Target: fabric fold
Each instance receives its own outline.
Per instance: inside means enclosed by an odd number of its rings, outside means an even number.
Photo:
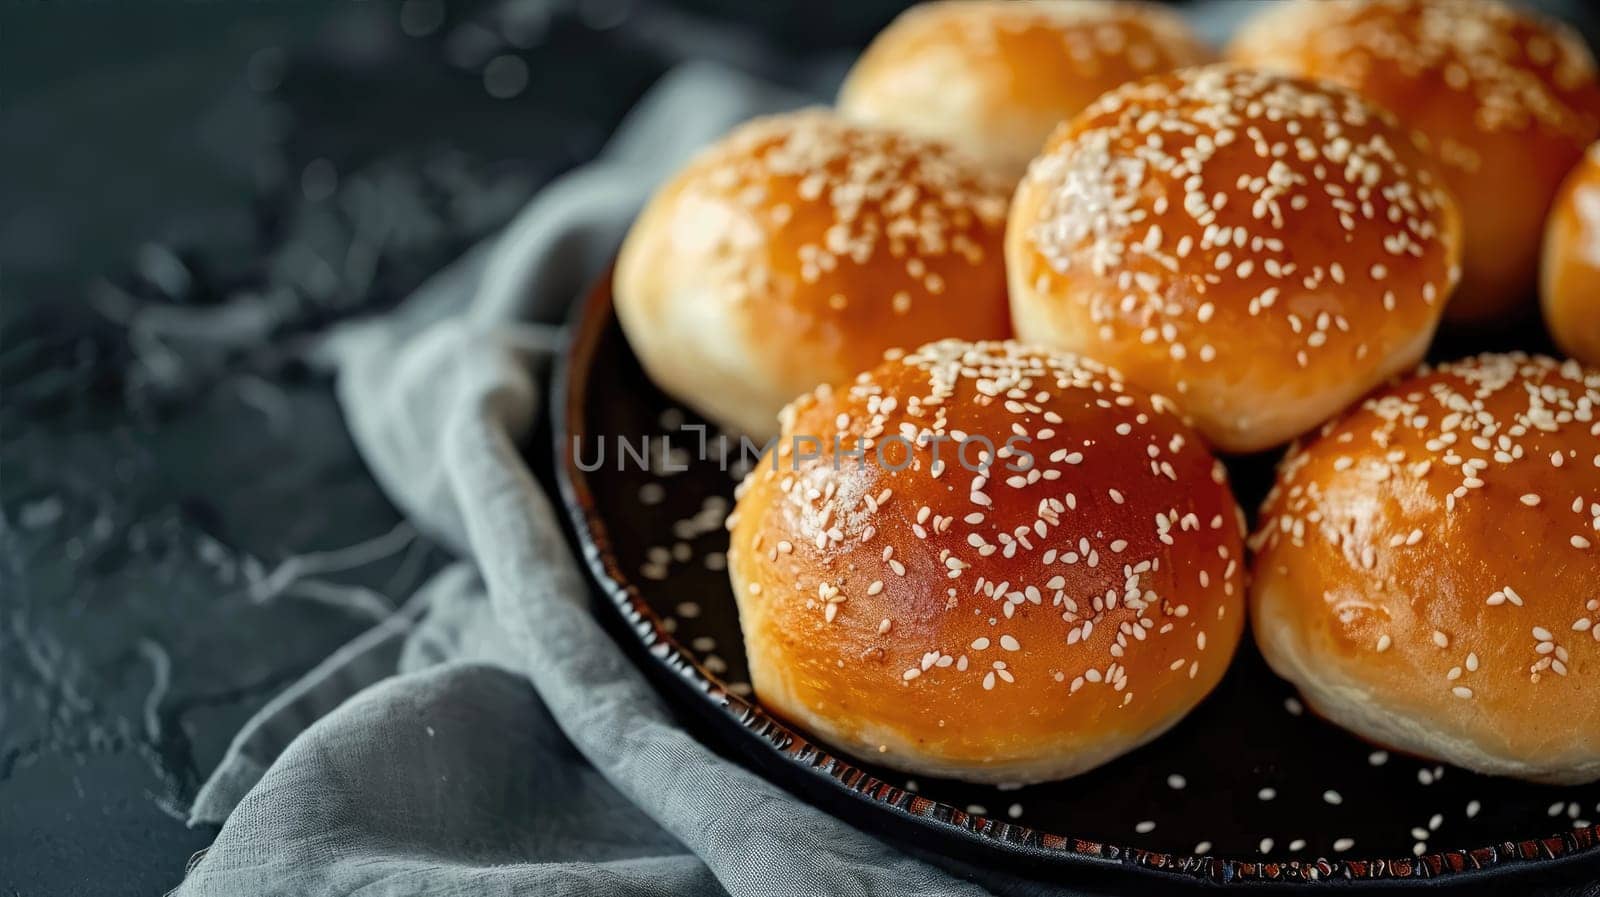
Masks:
[[[867,836],[721,757],[677,726],[660,698],[591,615],[589,588],[522,453],[542,397],[535,376],[555,350],[568,304],[603,268],[650,189],[702,145],[754,114],[800,104],[803,99],[704,63],[673,71],[640,103],[600,160],[551,184],[487,251],[473,250],[391,315],[343,326],[321,343],[315,358],[337,372],[337,392],[356,444],[378,481],[415,526],[461,556],[390,618],[348,645],[262,710],[240,735],[194,805],[193,822],[227,819],[213,847],[194,864],[178,892],[184,895],[327,894],[730,894],[959,895],[985,892]]]

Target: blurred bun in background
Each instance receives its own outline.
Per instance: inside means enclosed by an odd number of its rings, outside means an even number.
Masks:
[[[1293,0],[1279,4],[1260,4],[1265,11],[1240,31],[1226,51],[1230,61],[1340,83],[1393,112],[1403,124],[1423,135],[1460,207],[1465,230],[1464,279],[1446,311],[1449,319],[1485,325],[1520,316],[1530,309],[1536,288],[1540,233],[1560,183],[1600,131],[1600,98],[1594,58],[1577,33],[1565,24],[1492,0]]]
[[[895,347],[914,347],[939,337],[1004,338],[1010,334],[1002,246],[1010,185],[941,143],[843,119],[827,110],[811,110],[762,118],[744,125],[701,154],[657,192],[634,224],[621,251],[613,281],[617,314],[632,347],[651,379],[663,390],[723,427],[763,438],[778,432],[777,412],[790,400],[820,383],[844,383]]]
[[[976,0],[919,4],[904,13],[874,40],[852,69],[841,90],[838,106],[845,115],[948,141],[1010,177],[1018,178],[1056,124],[1074,115],[1107,90],[1145,76],[1210,61],[1214,55],[1177,12],[1154,3],[1087,0]]]
[[[1174,398],[1214,447],[1231,453],[1266,449],[1308,431],[1390,376],[1421,360],[1459,275],[1460,228],[1456,209],[1428,159],[1389,115],[1356,94],[1333,85],[1220,65],[1152,77],[1110,92],[1054,134],[1019,186],[1011,212],[1007,248],[1013,317],[1019,338],[1085,355],[1115,367],[1135,383]]]
[[[1590,366],[1600,366],[1600,143],[1590,147],[1584,159],[1570,174],[1560,192],[1547,223],[1541,276],[1541,302],[1545,321],[1553,340],[1562,351]]]

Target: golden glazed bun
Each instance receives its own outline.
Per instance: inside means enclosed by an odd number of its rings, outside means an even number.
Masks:
[[[1214,447],[1233,453],[1265,449],[1309,430],[1388,377],[1422,358],[1459,273],[1459,225],[1454,205],[1432,175],[1428,162],[1386,114],[1342,88],[1224,66],[1210,66],[1156,77],[1114,90],[1055,133],[1016,191],[1006,240],[1013,318],[1018,337],[1090,356],[1117,368],[1133,382],[1175,398]]]
[[[1144,393],[1092,361],[1006,343],[945,340],[888,359],[844,386],[820,388],[786,408],[782,438],[744,482],[731,526],[729,564],[755,690],[765,706],[845,750],[901,770],[982,782],[1036,782],[1082,773],[1154,738],[1185,715],[1223,677],[1244,622],[1241,519],[1221,466],[1163,398]],[[835,452],[835,436],[843,449],[864,448],[865,462]]]
[[[1108,90],[1144,76],[1210,61],[1215,55],[1193,34],[1179,14],[1151,3],[1098,0],[979,0],[925,3],[909,9],[875,39],[848,75],[838,101],[844,115],[951,142],[1013,179],[1020,176],[1053,128]]]
[[[753,120],[704,152],[657,192],[634,224],[621,251],[614,278],[615,307],[627,337],[647,373],[663,390],[724,427],[765,438],[777,432],[777,412],[795,396],[823,382],[842,382],[875,363],[891,347],[911,347],[948,335],[1003,339],[1009,332],[1002,245],[1008,186],[942,145],[875,127],[849,123],[826,111],[811,110]]]
[[[1375,394],[1284,460],[1252,541],[1256,554],[1251,603],[1254,634],[1271,667],[1296,685],[1316,712],[1375,742],[1479,771],[1553,783],[1584,783],[1600,777],[1600,371],[1518,354],[1488,355],[1428,370]]]
[[[1542,271],[1541,300],[1545,322],[1555,343],[1567,354],[1590,366],[1600,366],[1600,144],[1594,144],[1563,186],[1546,226]]]
[[[1274,7],[1241,31],[1227,51],[1231,61],[1341,83],[1395,113],[1401,122],[1423,135],[1460,207],[1465,231],[1465,278],[1446,313],[1450,319],[1485,323],[1511,316],[1535,294],[1541,226],[1562,179],[1600,132],[1600,96],[1593,57],[1574,31],[1561,24],[1492,0],[1293,0]]]

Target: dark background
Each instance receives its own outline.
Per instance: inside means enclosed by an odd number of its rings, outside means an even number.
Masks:
[[[188,856],[210,843],[215,831],[184,827],[187,804],[240,725],[270,697],[368,625],[440,564],[444,554],[410,531],[364,470],[343,428],[327,381],[302,361],[311,337],[336,319],[385,309],[470,245],[499,227],[547,179],[593,156],[623,113],[674,60],[710,56],[823,97],[856,52],[902,2],[776,3],[729,0],[540,0],[482,3],[281,2],[16,3],[0,7],[0,894],[158,894],[178,884]]]

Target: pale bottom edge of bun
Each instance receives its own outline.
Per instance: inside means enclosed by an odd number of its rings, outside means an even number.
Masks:
[[[1295,686],[1308,707],[1316,714],[1376,744],[1421,757],[1442,761],[1476,772],[1553,785],[1581,785],[1600,780],[1600,754],[1555,764],[1539,763],[1495,753],[1469,737],[1426,724],[1414,711],[1395,707],[1382,694],[1329,670],[1314,670],[1311,660],[1303,655],[1287,623],[1276,618],[1270,607],[1286,597],[1278,595],[1274,586],[1257,585],[1260,591],[1253,606],[1252,625],[1257,644],[1272,670]]]
[[[1307,396],[1294,391],[1292,378],[1281,381],[1281,393],[1274,395],[1270,387],[1254,386],[1249,393],[1240,393],[1235,397],[1242,407],[1248,407],[1252,416],[1232,423],[1217,421],[1204,427],[1205,434],[1217,450],[1229,454],[1253,453],[1273,448],[1314,430],[1396,375],[1408,372],[1423,360],[1437,328],[1434,324],[1397,347],[1365,376],[1353,376],[1319,394]]]
[[[877,765],[908,773],[992,785],[1029,785],[1069,778],[1095,769],[1156,739],[1182,720],[1193,707],[1184,707],[1150,729],[1129,736],[1091,745],[1041,744],[1034,756],[990,761],[954,761],[931,755],[899,731],[867,720],[856,721],[849,732],[814,711],[797,698],[785,675],[772,673],[756,651],[749,651],[752,685],[763,707],[815,734],[827,745]]]
[[[1216,380],[1205,391],[1210,410],[1186,409],[1185,417],[1217,452],[1231,455],[1250,454],[1278,447],[1313,430],[1398,374],[1408,373],[1423,360],[1439,325],[1435,322],[1399,345],[1364,374],[1353,374],[1308,395],[1293,376],[1283,376],[1270,383],[1261,382],[1261,377],[1230,381]],[[1052,299],[1041,295],[1017,276],[1010,280],[1012,314],[1019,339],[1028,344],[1090,356],[1126,375],[1117,353],[1108,347],[1077,340],[1057,338],[1062,332],[1052,311]],[[1202,391],[1192,384],[1188,395],[1169,384],[1143,381],[1145,387],[1184,404]]]
[[[665,297],[635,284],[641,277],[619,267],[613,285],[614,308],[630,350],[654,386],[672,400],[732,435],[749,435],[761,444],[779,435],[778,412],[792,398],[770,375],[771,360],[753,356],[749,337],[738,325],[740,318],[729,312],[718,294],[705,290],[683,290]]]

